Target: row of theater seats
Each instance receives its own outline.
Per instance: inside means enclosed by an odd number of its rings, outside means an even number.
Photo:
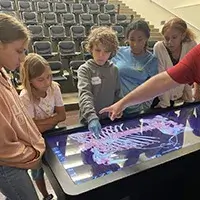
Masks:
[[[80,4],[72,4],[73,11],[69,12],[66,8],[56,7],[55,11],[50,11],[47,9],[38,9],[41,11],[33,11],[29,4],[29,7],[24,6],[19,8],[18,12],[20,13],[19,16],[24,22],[26,24],[34,24],[43,23],[47,24],[51,22],[52,24],[59,23],[66,24],[70,23],[79,24],[83,24],[86,20],[87,24],[89,20],[90,23],[101,23],[101,21],[106,21],[107,24],[115,23],[127,23],[127,19],[126,15],[117,15],[116,9],[115,8],[113,4],[105,4],[104,7],[106,11],[107,12],[101,12],[98,4],[90,4],[86,7],[89,8],[85,11],[80,7],[84,5]],[[27,4],[31,2],[27,2],[23,1],[23,2],[19,1],[18,3],[22,3]],[[7,9],[8,10],[3,9],[2,11],[7,12],[11,12],[11,10]],[[62,3],[55,3],[56,5],[59,4],[67,6],[65,5],[67,4]],[[15,13],[13,13],[13,15],[18,15]],[[44,2],[37,2],[40,3],[46,3]],[[3,3],[5,1],[1,2],[0,0],[0,3]]]
[[[0,0],[0,12],[12,12],[12,14],[20,18],[32,33],[32,42],[31,51],[39,54],[48,60],[53,74],[53,79],[58,82],[67,81],[72,79],[74,87],[76,86],[77,78],[77,70],[80,65],[84,63],[87,58],[92,56],[83,48],[85,44],[84,40],[91,29],[96,26],[105,25],[111,26],[116,32],[119,40],[124,39],[125,30],[130,20],[128,20],[126,15],[118,14],[120,8],[103,0],[28,0],[16,0],[14,1]],[[14,77],[15,82],[20,85],[18,71]]]
[[[76,87],[77,81],[77,71],[80,66],[81,65],[85,63],[85,60],[71,60],[69,64],[70,74],[68,73],[66,73],[65,69],[62,63],[63,62],[57,61],[49,61],[49,64],[52,71],[53,80],[57,82],[64,81],[62,80],[66,80],[70,77],[68,76],[72,76],[73,85]]]
[[[35,18],[35,13],[29,13],[25,12],[27,13],[23,13],[23,20],[32,33],[33,36],[33,40],[38,40],[43,39],[48,36],[51,40],[51,41],[56,40],[61,40],[65,39],[69,40],[76,40],[83,39],[87,36],[91,29],[97,26],[108,26],[112,25],[113,30],[115,30],[119,40],[123,41],[127,25],[129,23],[125,15],[117,14],[115,16],[115,23],[111,23],[110,15],[102,13],[97,15],[97,22],[96,24],[92,14],[85,13],[79,15],[79,19],[80,23],[77,23],[76,19],[74,14],[70,13],[64,14],[61,15],[61,23],[58,23],[55,13],[44,13],[43,16],[42,23],[38,23],[36,16]]]
[[[33,42],[36,41],[38,41],[46,39],[51,40],[51,42],[57,41],[56,42],[64,40],[68,40],[81,41],[85,39],[89,30],[90,30],[96,27],[97,26],[89,26],[89,29],[86,29],[85,26],[79,25],[73,25],[69,27],[69,31],[68,29],[65,29],[65,27],[61,25],[53,25],[48,28],[48,33],[45,34],[44,27],[41,25],[29,25],[28,28],[31,32],[32,34],[32,38]],[[119,40],[120,41],[124,39],[125,35],[125,31],[123,26],[117,25],[113,25],[112,28],[116,33]],[[79,45],[78,43],[77,47]]]
[[[126,26],[126,25],[131,22],[127,19],[126,15],[120,14],[116,14],[111,18],[110,14],[101,13],[95,16],[93,14],[89,13],[85,13],[79,14],[77,18],[76,18],[75,14],[71,13],[67,13],[61,14],[59,20],[58,18],[56,14],[57,13],[52,12],[48,13],[43,13],[41,17],[41,21],[39,21],[37,12],[23,12],[21,18],[23,22],[27,25],[34,25],[41,24],[41,23],[47,26],[52,25],[61,24],[65,26],[69,26],[73,25],[78,24],[86,26],[91,26],[95,24],[100,25],[110,25],[112,24]]]
[[[69,64],[70,73],[67,72],[64,67],[62,62],[60,61],[48,61],[50,67],[52,71],[52,74],[53,80],[59,83],[60,83],[61,86],[64,85],[65,87],[66,81],[69,81],[68,80],[70,75],[72,78],[72,83],[74,87],[77,87],[77,71],[80,66],[81,65],[85,63],[85,60],[71,60]],[[20,92],[21,88],[21,83],[20,78],[19,71],[13,71],[11,75],[11,79],[18,92]],[[61,91],[62,91],[62,87],[61,87]],[[61,82],[65,81],[64,83]]]
[[[87,13],[97,14],[102,12],[111,14],[115,14],[117,12],[117,8],[112,4],[103,4],[103,5],[95,3],[91,3],[90,0],[86,3],[81,3],[83,2],[78,3],[74,3],[72,2],[68,3],[60,2],[53,3],[47,2],[42,2],[40,1],[33,3],[30,1],[19,0],[16,5],[14,1],[1,0],[0,3],[0,10],[3,11],[15,11],[24,12],[24,11],[28,12],[35,11],[38,13],[48,12],[63,13],[71,12],[76,14]]]
[[[74,41],[61,41],[59,42],[57,47],[57,51],[54,52],[52,47],[52,43],[49,41],[35,41],[32,46],[33,46],[33,52],[34,52],[41,55],[42,56],[46,59],[48,60],[49,59],[56,56],[57,55],[59,55],[61,61],[64,57],[65,58],[69,60],[71,57],[76,56],[81,54],[81,52],[76,51],[76,46]]]
[[[21,19],[28,27],[31,31],[33,35],[33,41],[43,39],[49,37],[53,42],[57,37],[57,40],[70,39],[74,40],[81,39],[85,38],[92,27],[104,25],[111,26],[109,25],[114,25],[113,28],[117,33],[118,38],[121,40],[124,38],[124,34],[126,26],[131,22],[127,19],[126,15],[116,14],[116,7],[112,4],[107,4],[102,0],[105,13],[100,12],[100,4],[89,4],[92,0],[86,0],[88,3],[86,7],[88,8],[88,12],[84,12],[83,6],[82,2],[86,3],[85,0],[78,4],[76,3],[69,4],[72,9],[72,13],[68,12],[66,2],[55,2],[53,3],[40,1],[36,2],[37,12],[33,11],[32,5],[33,1],[18,1],[16,8],[17,12],[20,13],[19,16]],[[10,1],[0,0],[0,6],[2,10],[6,10],[7,12],[13,10],[13,6],[14,2]],[[50,3],[53,8],[53,11],[51,10]]]
[[[76,51],[75,41],[60,41],[58,44],[57,49],[59,49],[55,52],[52,51],[52,43],[48,41],[35,41],[33,44],[33,51],[38,54],[39,54],[48,60],[56,56],[59,56],[59,61],[57,58],[53,61],[49,61],[52,71],[53,75],[53,79],[58,82],[67,80],[71,75],[73,83],[73,84],[76,88],[77,78],[77,71],[78,67],[82,64],[89,58],[91,58],[91,55],[85,51],[84,47],[85,43],[83,40],[81,43],[81,51]],[[67,65],[64,61],[63,63],[63,58],[67,60]],[[154,45],[154,43],[150,43],[149,46]],[[83,57],[80,58],[81,53]]]
[[[105,4],[104,2],[102,9],[99,8],[103,5],[95,3],[90,3],[90,0],[88,0],[88,4],[78,3],[74,3],[68,4],[61,2],[52,3],[52,4],[49,2],[37,1],[35,7],[32,1],[18,1],[17,5],[15,5],[14,1],[12,2],[13,1],[0,0],[0,11],[3,12],[13,12],[13,15],[19,15],[25,23],[32,21],[36,23],[39,23],[39,18],[43,18],[54,19],[54,21],[61,22],[60,17],[61,19],[60,14],[74,13],[75,17],[75,22],[79,24],[79,15],[85,13],[90,14],[95,16],[102,13],[108,14],[111,16],[115,15],[115,14],[120,10],[115,8],[115,5],[111,4]],[[67,20],[70,17],[66,16]],[[65,19],[65,15],[63,19],[64,21]],[[94,21],[96,22],[96,16]],[[40,21],[41,23],[43,20]]]

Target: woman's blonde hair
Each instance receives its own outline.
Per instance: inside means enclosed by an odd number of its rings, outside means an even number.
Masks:
[[[185,33],[185,37],[182,42],[189,42],[195,40],[195,36],[193,32],[188,28],[186,22],[180,18],[176,17],[172,19],[165,23],[163,27],[161,32],[162,34],[163,35],[164,35],[166,31],[170,28],[176,29],[180,31],[181,33]]]
[[[14,17],[10,15],[2,13],[0,13],[0,42],[5,43],[9,43],[18,40],[29,40],[30,38],[30,31],[18,20]]]
[[[20,78],[22,83],[23,89],[24,87],[27,91],[30,99],[33,100],[32,89],[31,82],[29,82],[33,79],[42,75],[47,67],[50,69],[49,63],[41,56],[38,54],[34,53],[30,53],[26,56],[25,60],[20,69]]]
[[[111,54],[113,57],[116,53],[118,48],[119,43],[118,40],[116,33],[111,27],[107,27],[101,26],[102,27],[97,27],[91,30],[91,31],[86,41],[86,43],[85,47],[88,52],[92,53],[92,50],[95,44],[96,45],[102,44],[107,51],[112,53]]]

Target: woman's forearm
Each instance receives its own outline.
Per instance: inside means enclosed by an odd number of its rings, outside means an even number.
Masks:
[[[129,106],[138,104],[144,102],[153,98],[165,92],[170,89],[178,86],[180,84],[176,82],[166,73],[168,72],[163,72],[151,78],[144,83],[128,94],[122,99],[119,102],[122,106],[124,109]]]

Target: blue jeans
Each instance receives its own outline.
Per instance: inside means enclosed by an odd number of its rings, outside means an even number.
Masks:
[[[0,166],[0,190],[7,198],[7,200],[39,200],[33,184],[31,180],[29,174],[28,176],[27,170],[23,169],[5,166]]]
[[[32,177],[34,181],[44,179],[44,172],[42,168],[38,168],[40,169],[32,169],[31,172]]]

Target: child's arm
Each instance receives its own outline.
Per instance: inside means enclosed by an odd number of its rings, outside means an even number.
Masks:
[[[55,108],[54,106],[55,111],[53,115],[48,118],[40,120],[34,120],[37,126],[41,133],[42,132],[43,132],[53,128],[60,122],[65,120],[66,118],[65,108],[64,105],[60,88],[58,84],[54,82],[52,84],[53,89],[53,93],[55,101]]]
[[[27,144],[27,143],[21,140],[20,141],[20,133],[16,132],[15,127],[14,129],[11,123],[10,123],[13,117],[13,115],[10,110],[8,106],[3,99],[3,98],[0,97],[1,112],[0,113],[1,130],[0,139],[0,158],[2,162],[9,163],[13,163],[13,167],[16,163],[27,163],[37,158],[38,158],[38,154],[37,150],[32,147],[31,144]],[[21,133],[21,134],[25,134],[23,133],[25,132]]]
[[[116,81],[115,96],[114,103],[120,100],[121,98],[120,94],[121,90],[119,77],[118,70],[116,67]]]
[[[85,119],[87,123],[94,119],[98,119],[98,117],[95,110],[94,103],[94,96],[92,92],[91,76],[86,66],[84,65],[83,65],[79,67],[78,72],[78,83],[77,87],[78,87],[79,100],[80,114],[80,118]]]
[[[53,115],[50,117],[45,119],[39,120],[35,120],[34,118],[34,121],[40,132],[43,132],[53,128],[60,122],[65,120],[66,118],[65,107],[63,106],[59,107],[55,107],[55,111],[54,115]]]

